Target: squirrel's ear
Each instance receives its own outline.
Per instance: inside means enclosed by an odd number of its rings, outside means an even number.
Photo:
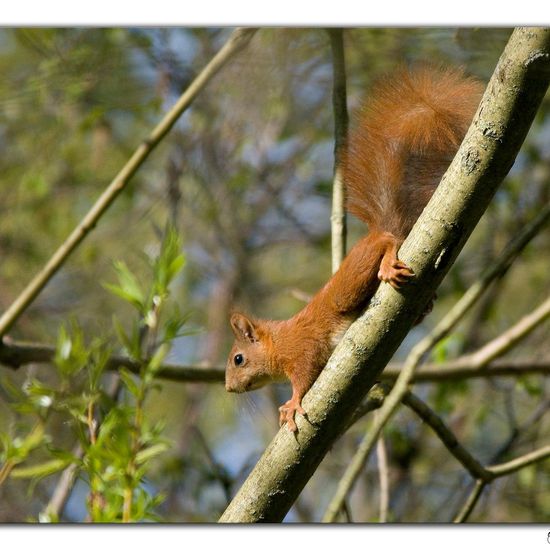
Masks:
[[[258,332],[256,327],[253,322],[244,315],[235,312],[231,317],[230,322],[234,333],[237,339],[244,341],[253,343],[258,341]]]

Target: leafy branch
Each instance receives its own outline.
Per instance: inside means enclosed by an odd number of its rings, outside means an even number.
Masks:
[[[75,323],[69,328],[61,327],[53,361],[60,378],[60,387],[49,386],[32,377],[22,391],[8,387],[13,396],[12,408],[27,414],[33,412],[40,420],[25,438],[2,433],[3,452],[2,479],[9,477],[30,479],[35,483],[43,477],[61,472],[59,489],[41,517],[41,521],[56,521],[78,474],[82,474],[90,489],[88,501],[89,519],[94,522],[117,521],[129,522],[157,518],[154,511],[163,495],[150,495],[144,485],[144,478],[153,460],[168,449],[168,441],[162,437],[162,423],[151,424],[145,415],[144,407],[150,394],[156,387],[156,374],[168,351],[172,340],[187,333],[182,330],[187,318],[175,307],[169,307],[170,285],[184,266],[180,240],[174,231],[168,231],[162,243],[159,255],[150,262],[152,281],[146,292],[123,262],[116,265],[118,284],[105,285],[116,296],[121,297],[135,308],[137,316],[128,330],[115,318],[113,322],[120,345],[139,367],[137,375],[121,367],[116,384],[107,391],[103,390],[103,376],[110,352],[109,340],[96,338],[88,345],[80,328]],[[47,416],[52,409],[66,418],[66,424],[74,429],[81,444],[70,452],[51,446],[52,437],[47,433]],[[45,461],[25,465],[39,446],[45,447],[52,458]],[[118,394],[124,397],[119,403]]]

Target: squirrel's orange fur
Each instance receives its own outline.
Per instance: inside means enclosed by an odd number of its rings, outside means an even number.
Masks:
[[[236,339],[229,356],[226,371],[226,390],[238,392],[249,391],[277,379],[289,379],[292,385],[292,398],[279,408],[281,424],[286,422],[290,430],[296,431],[295,413],[305,414],[300,401],[318,376],[347,327],[365,308],[382,280],[397,288],[415,274],[397,258],[397,251],[427,203],[458,148],[472,119],[482,92],[482,84],[457,70],[424,67],[413,70],[403,69],[376,85],[360,112],[343,157],[343,172],[347,195],[347,209],[369,225],[369,233],[352,248],[338,270],[304,308],[290,319],[281,321],[253,319],[238,313],[232,314],[231,325]]]

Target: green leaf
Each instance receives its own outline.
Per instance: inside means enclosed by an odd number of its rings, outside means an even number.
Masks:
[[[131,272],[124,262],[118,261],[114,265],[119,282],[119,286],[111,284],[104,283],[103,287],[135,306],[140,312],[144,312],[145,308],[145,299],[144,294],[136,278]]]
[[[142,464],[163,453],[169,449],[169,445],[165,442],[161,442],[153,445],[152,446],[138,452],[135,459],[137,464]]]
[[[18,402],[25,401],[27,397],[26,393],[18,386],[13,383],[10,378],[6,376],[0,380],[0,386],[6,393],[14,402]]]
[[[71,462],[60,458],[57,458],[40,464],[24,467],[15,467],[11,472],[10,476],[13,478],[20,479],[35,478],[37,477],[42,478],[53,474],[65,469]]]
[[[104,344],[101,340],[97,339],[92,344],[92,350],[90,356],[89,367],[88,372],[90,389],[93,393],[98,389],[101,377],[107,365],[107,363],[112,353],[112,351],[108,345]]]
[[[40,423],[35,426],[25,438],[16,437],[12,441],[10,449],[11,457],[16,463],[19,463],[26,459],[29,454],[35,449],[50,439],[45,434],[44,424]]]
[[[149,375],[154,376],[161,366],[168,353],[170,349],[168,344],[162,343],[155,352],[153,356],[149,361],[146,370]]]
[[[168,287],[172,281],[181,270],[185,263],[185,258],[181,251],[181,240],[179,235],[173,227],[169,227],[167,231],[161,246],[160,254],[153,264],[154,282],[153,289],[155,293],[162,295],[168,293]]]
[[[113,284],[106,283],[102,283],[102,286],[113,294],[121,298],[125,301],[131,304],[140,312],[145,308],[142,301],[138,299],[135,295],[128,292],[121,287]]]
[[[6,433],[0,431],[0,442],[2,449],[1,455],[2,461],[7,461],[11,457],[12,443],[12,438]]]
[[[69,330],[63,326],[59,329],[54,362],[60,375],[65,378],[73,376],[85,367],[88,363],[89,353],[85,345],[83,333],[81,328],[76,323],[72,323]]]
[[[182,314],[177,304],[173,305],[170,315],[163,324],[164,332],[163,342],[169,342],[176,338],[192,334],[196,332],[196,331],[192,329],[182,330],[183,326],[187,323],[190,317],[190,313]]]
[[[120,343],[128,355],[138,361],[141,359],[140,339],[139,334],[139,330],[135,324],[133,326],[131,335],[128,334],[117,317],[113,316],[113,326]]]
[[[119,374],[123,382],[126,387],[135,398],[139,397],[141,393],[141,389],[135,380],[135,375],[122,366],[119,370]]]

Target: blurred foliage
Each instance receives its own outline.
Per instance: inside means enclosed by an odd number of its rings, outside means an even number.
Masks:
[[[58,343],[55,368],[33,365],[1,372],[0,427],[3,447],[0,522],[42,518],[62,468],[77,463],[82,473],[61,518],[66,521],[119,520],[125,494],[132,493],[131,519],[177,521],[215,521],[277,429],[277,405],[288,398],[288,387],[279,385],[241,396],[227,395],[221,386],[182,385],[154,380],[155,365],[165,357],[172,362],[223,365],[230,340],[228,313],[237,306],[262,317],[287,318],[303,306],[299,296],[314,293],[330,276],[330,204],[333,161],[330,46],[324,29],[262,29],[247,48],[211,81],[105,216],[16,325],[11,337]],[[210,28],[39,29],[0,30],[0,174],[0,255],[0,309],[5,309],[69,233],[162,114],[226,40],[230,30]],[[422,397],[450,424],[459,439],[481,460],[505,460],[547,442],[549,426],[544,414],[528,427],[523,424],[548,397],[548,384],[542,376],[516,380],[481,380],[418,387]],[[522,225],[550,198],[549,101],[547,97],[512,171],[440,289],[433,313],[412,331],[395,356],[398,361],[437,322]],[[487,81],[512,29],[362,28],[345,32],[349,102],[352,113],[374,80],[402,63],[458,64]],[[465,499],[469,479],[434,436],[406,409],[386,429],[390,466],[391,521],[449,521]],[[432,360],[442,364],[489,341],[535,307],[549,292],[547,227],[449,338],[437,345]],[[492,484],[471,519],[481,521],[541,521],[549,516],[547,461]],[[369,422],[368,417],[349,430],[328,455],[288,515],[288,521],[318,521]],[[101,371],[109,349],[124,349],[135,358],[143,358],[144,337],[158,321],[162,329],[154,340],[156,349],[138,377],[122,371],[123,399],[116,402],[105,394],[109,376]],[[353,521],[376,521],[379,506],[376,462],[373,457],[348,502]],[[510,355],[541,360],[550,356],[547,330],[538,329]],[[102,420],[94,445],[86,426],[89,405]],[[366,229],[350,219],[350,246]],[[76,462],[71,451],[79,440],[89,460]],[[167,224],[173,225],[182,238],[165,237]],[[185,270],[173,280],[180,267],[182,247],[186,257]]]

